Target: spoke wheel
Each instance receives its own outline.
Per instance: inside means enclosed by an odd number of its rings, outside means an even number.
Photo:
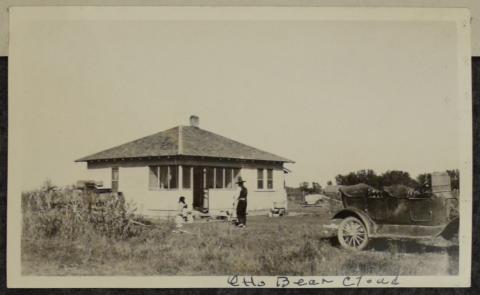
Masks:
[[[367,230],[365,226],[362,221],[355,217],[346,217],[340,224],[338,230],[338,239],[341,246],[346,249],[358,250],[362,250],[367,246],[368,242],[368,235]]]

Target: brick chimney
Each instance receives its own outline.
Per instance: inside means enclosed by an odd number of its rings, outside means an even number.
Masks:
[[[199,128],[199,117],[195,115],[191,115],[190,118],[190,126],[194,127]]]

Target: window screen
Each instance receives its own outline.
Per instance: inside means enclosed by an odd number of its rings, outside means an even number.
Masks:
[[[273,189],[273,169],[267,169],[267,189]]]
[[[178,166],[175,166],[171,165],[173,166],[168,166],[169,168],[169,189],[176,189],[178,185]]]
[[[189,189],[190,187],[191,189],[191,173],[192,167],[190,166],[183,166],[182,172],[183,174],[183,180],[182,178],[183,188]]]
[[[214,168],[210,167],[207,167],[206,170],[206,188],[209,189],[214,188]]]
[[[264,169],[257,169],[257,188],[259,189],[263,189],[264,187]]]
[[[225,168],[225,188],[232,188],[233,181],[232,180],[233,175],[232,170],[231,168]]]
[[[112,182],[111,187],[112,185],[112,191],[114,192],[118,192],[119,186],[119,168],[117,167],[113,167],[112,170]]]
[[[168,187],[168,166],[161,166],[159,167],[160,173],[159,184],[159,188],[163,189],[167,189]]]
[[[223,188],[223,183],[224,169],[222,168],[217,168],[219,167],[215,168],[215,188]]]

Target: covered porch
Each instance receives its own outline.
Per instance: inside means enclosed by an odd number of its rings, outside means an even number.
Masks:
[[[110,180],[105,179],[107,183],[111,181],[113,191],[122,192],[127,200],[132,200],[143,214],[157,216],[172,216],[178,214],[178,201],[181,196],[185,197],[189,210],[212,215],[224,214],[226,211],[233,212],[235,208],[234,204],[239,194],[236,182],[240,176],[245,180],[248,191],[248,211],[252,214],[256,211],[268,212],[275,202],[286,201],[286,192],[284,186],[284,176],[285,170],[281,162],[262,161],[235,159],[176,156],[156,158],[151,157],[132,159],[89,161],[88,169],[103,171],[111,171]]]
[[[189,208],[204,213],[213,212],[229,208],[233,208],[237,190],[238,189],[236,181],[240,175],[241,167],[232,167],[199,165],[179,165],[153,165],[149,166],[149,190],[155,192],[162,192],[175,193],[178,195],[177,199],[181,196],[185,196]]]

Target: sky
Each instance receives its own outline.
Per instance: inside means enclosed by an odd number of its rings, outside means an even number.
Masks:
[[[47,178],[60,185],[93,178],[85,163],[74,163],[77,158],[179,125],[187,125],[189,116],[193,114],[200,116],[200,127],[295,161],[287,166],[292,172],[286,176],[287,185],[297,185],[302,181],[316,181],[323,185],[337,175],[361,169],[373,169],[379,173],[389,170],[405,170],[415,176],[419,173],[459,168],[456,26],[454,22],[346,21],[219,21],[162,21],[154,20],[66,21],[39,20],[14,27],[11,36],[14,73],[11,77],[10,101],[14,100],[10,123],[17,126],[17,133],[8,135],[18,141],[22,189],[36,188]]]

